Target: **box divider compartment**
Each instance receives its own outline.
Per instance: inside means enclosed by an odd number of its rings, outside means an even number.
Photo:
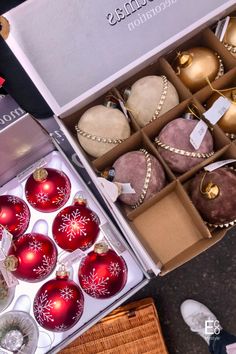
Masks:
[[[130,223],[132,228],[153,258],[160,261],[164,267],[167,262],[174,259],[185,250],[192,247],[201,240],[211,238],[211,235],[196,209],[195,209],[186,192],[177,180],[169,185],[154,198],[129,215]]]

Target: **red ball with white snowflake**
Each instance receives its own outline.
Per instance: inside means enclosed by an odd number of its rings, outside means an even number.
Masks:
[[[32,232],[21,236],[14,241],[8,252],[8,255],[5,260],[5,264],[7,269],[12,272],[15,277],[21,280],[29,282],[38,282],[43,280],[49,276],[53,271],[56,265],[57,259],[57,249],[54,243],[48,236],[41,234]]]
[[[4,228],[12,234],[14,238],[18,237],[24,233],[27,229],[29,224],[30,218],[30,211],[27,205],[21,198],[11,195],[2,195],[0,198],[0,241],[2,238]]]
[[[66,204],[70,196],[71,188],[71,184],[69,179],[66,174],[61,171],[51,168],[39,168],[29,177],[26,183],[25,188],[25,192],[27,200],[32,207],[39,211],[47,213],[56,211]]]
[[[66,207],[59,212],[55,218],[52,227],[52,232],[56,243],[63,249],[69,252],[71,252],[77,249],[85,250],[92,246],[95,242],[98,236],[99,232],[99,227],[100,221],[96,213],[87,207],[86,200],[79,196],[75,196],[73,205]]]
[[[73,281],[69,279],[69,274],[63,268],[57,272],[56,278],[45,283],[38,291],[34,299],[33,308],[34,315],[39,325],[48,330],[56,332],[63,332],[68,330],[76,324],[82,316],[84,307],[84,296],[78,285]]]
[[[108,246],[104,243],[99,243],[94,246],[94,251],[90,252],[81,262],[78,273],[79,281],[82,288],[87,294],[95,298],[102,299],[110,298],[115,295],[123,289],[127,281],[127,267],[125,262],[122,257],[118,256],[116,252],[108,248]]]

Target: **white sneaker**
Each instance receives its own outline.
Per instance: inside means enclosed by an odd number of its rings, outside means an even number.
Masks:
[[[180,308],[182,316],[186,324],[190,327],[191,331],[199,334],[207,343],[209,345],[211,335],[215,333],[214,330],[216,330],[216,334],[218,334],[222,328],[219,323],[215,315],[203,304],[194,300],[187,300],[182,303]]]

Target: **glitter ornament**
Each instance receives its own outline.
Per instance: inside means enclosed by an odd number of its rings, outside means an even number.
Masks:
[[[127,272],[128,272],[126,264],[123,258],[117,255],[117,253],[111,249],[108,248],[107,244],[103,243],[99,243],[94,246],[94,251],[90,252],[86,257],[82,259],[79,269],[78,274],[80,284],[82,288],[86,293],[92,297],[99,299],[106,299],[111,297],[119,293],[124,287],[127,281]]]
[[[56,243],[63,249],[69,252],[71,252],[79,248],[82,250],[86,250],[93,245],[97,238],[99,233],[99,227],[100,221],[96,213],[87,207],[87,203],[86,200],[79,196],[74,197],[74,204],[63,209],[58,213],[54,220],[52,227],[52,232]]]
[[[178,94],[174,86],[168,80],[165,76],[156,76],[147,76],[140,79],[133,84],[130,90],[126,89],[124,93],[124,96],[126,100],[126,106],[131,112],[138,124],[142,127],[155,120],[160,116],[175,106],[179,103],[179,99]]]
[[[223,89],[222,94],[232,102],[230,107],[222,117],[217,123],[220,127],[226,134],[229,138],[234,139],[236,138],[236,89],[227,89],[229,90],[224,90]],[[216,92],[212,94],[212,95],[208,100],[206,104],[206,108],[209,109],[220,96],[221,98],[220,90],[219,93]]]
[[[0,353],[3,348],[6,352],[7,353],[19,353],[30,354],[35,353],[37,346],[39,334],[38,328],[36,322],[27,312],[29,312],[30,308],[27,309],[27,311],[24,309],[25,301],[28,297],[28,301],[29,305],[30,303],[28,296],[22,295],[17,300],[12,311],[7,312],[0,316]]]
[[[186,51],[178,53],[177,58],[174,63],[174,68],[176,73],[184,84],[193,92],[195,92],[207,85],[207,78],[212,81],[216,80],[224,74],[224,67],[221,59],[219,55],[210,49],[203,47],[195,47]]]
[[[74,326],[79,320],[83,314],[84,302],[84,298],[82,292],[77,284],[73,281],[69,279],[69,274],[63,267],[56,273],[56,278],[45,283],[38,291],[34,299],[33,308],[34,315],[40,326],[50,331],[59,332],[63,332],[68,330]]]
[[[161,131],[158,137],[155,138],[155,142],[162,157],[173,171],[177,173],[185,173],[196,165],[214,154],[213,149],[213,139],[211,134],[208,129],[199,148],[196,150],[190,142],[190,136],[193,130],[199,122],[198,120],[187,119],[181,118],[177,118],[168,123]]]
[[[51,274],[54,269],[56,265],[57,259],[57,250],[55,245],[53,241],[47,236],[37,233],[32,232],[21,236],[16,240],[13,243],[11,247],[8,252],[8,255],[5,260],[5,265],[8,270],[12,272],[15,277],[21,280],[32,282],[38,282],[43,280]]]
[[[25,192],[27,200],[32,207],[37,210],[46,213],[55,211],[61,208],[68,200],[70,196],[71,188],[71,184],[69,179],[66,174],[61,171],[51,168],[39,168],[29,177],[26,183],[25,188]]]
[[[7,308],[13,300],[15,292],[15,287],[11,287],[11,288],[8,287],[6,282],[1,271],[0,272],[0,312],[1,312]]]
[[[236,57],[236,17],[231,17],[225,34],[223,40],[224,45],[233,56]]]
[[[95,106],[89,109],[83,114],[78,123],[76,127],[77,135],[79,141],[82,147],[87,153],[93,157],[99,157],[103,155],[116,146],[121,143],[129,137],[131,133],[129,124],[127,119],[123,113],[119,109],[115,108],[117,106],[112,103],[113,102],[107,101],[106,106],[100,105]]]
[[[20,198],[13,195],[2,195],[0,198],[0,241],[3,234],[4,228],[12,234],[14,238],[18,237],[24,233],[28,227],[30,219],[30,212],[28,207],[26,203]]]
[[[122,202],[135,208],[142,204],[145,201],[151,198],[157,193],[164,187],[166,182],[165,173],[163,168],[159,161],[152,155],[147,152],[144,148],[139,151],[135,151],[129,152],[123,155],[116,160],[113,166],[114,171],[114,177],[113,182],[124,183],[130,183],[131,187],[135,190],[135,193],[130,194],[126,193],[122,193],[119,198]]]
[[[209,224],[215,227],[227,227],[234,224],[236,221],[236,172],[230,168],[225,167],[219,168],[211,172],[203,171],[196,175],[191,184],[190,192],[190,196],[195,206],[201,214],[203,219]]]

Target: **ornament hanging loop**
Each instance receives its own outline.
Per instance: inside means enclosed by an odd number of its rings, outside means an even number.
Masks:
[[[187,107],[189,111],[193,116],[199,120],[201,120],[201,118],[198,107],[193,103],[190,103],[192,104],[187,106],[189,107]]]
[[[207,172],[205,172],[202,178],[200,186],[200,191],[201,193],[206,199],[211,200],[216,199],[218,196],[220,192],[220,187],[212,182],[207,183],[206,186],[203,187],[203,185],[205,178],[207,174]]]
[[[212,91],[217,93],[221,96],[225,98],[229,99],[229,98],[224,95],[224,92],[232,91],[231,94],[231,100],[230,98],[232,104],[236,104],[236,87],[229,88],[220,90],[215,89],[212,85],[208,77],[207,76],[206,80]]]

